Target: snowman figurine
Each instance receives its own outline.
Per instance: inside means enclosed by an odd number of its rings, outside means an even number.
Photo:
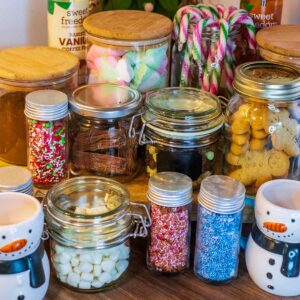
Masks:
[[[268,181],[260,187],[257,193],[256,199],[255,210],[256,224],[253,228],[246,249],[246,265],[251,278],[260,288],[268,292],[281,296],[293,296],[300,295],[300,182],[292,180],[280,180]]]
[[[46,293],[49,282],[49,262],[41,240],[43,230],[44,218],[42,207],[38,201],[33,197],[22,193],[5,192],[0,194],[0,295],[0,299],[11,300],[42,300]]]

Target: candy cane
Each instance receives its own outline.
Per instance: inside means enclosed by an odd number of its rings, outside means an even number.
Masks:
[[[188,35],[187,40],[186,48],[184,54],[182,64],[180,80],[180,86],[187,86],[189,82],[190,76],[190,66],[191,62],[190,62],[192,47],[192,35]]]
[[[227,92],[229,95],[227,96],[231,96],[233,93],[233,89],[232,85],[234,78],[235,59],[234,58],[234,43],[232,42],[230,38],[229,38],[226,49],[224,63],[225,75],[225,79]]]

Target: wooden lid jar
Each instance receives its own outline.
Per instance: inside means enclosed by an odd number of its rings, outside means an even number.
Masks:
[[[85,19],[83,25],[88,36],[87,64],[89,73],[88,80],[89,83],[115,83],[129,86],[143,93],[155,89],[168,86],[169,53],[171,34],[173,26],[172,21],[166,17],[158,14],[141,11],[130,10],[130,11],[117,10],[115,11],[106,11],[91,15]]]
[[[271,27],[265,28],[259,31],[256,37],[261,57],[271,62],[283,63],[291,65],[300,68],[300,25],[279,25]]]
[[[19,165],[26,165],[26,131],[24,110],[25,104],[25,96],[32,91],[40,89],[52,89],[59,90],[70,96],[72,92],[77,86],[77,73],[79,61],[77,57],[65,51],[53,48],[42,46],[30,46],[24,47],[9,48],[0,51],[0,154],[0,159]]]

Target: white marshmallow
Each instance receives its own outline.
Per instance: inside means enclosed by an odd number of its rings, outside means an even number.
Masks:
[[[95,280],[92,282],[92,286],[96,288],[98,288],[102,287],[104,283],[103,283],[99,280]]]
[[[103,284],[108,283],[110,283],[112,281],[112,277],[110,273],[106,272],[103,272],[99,277],[99,279]]]
[[[79,286],[79,288],[84,289],[90,289],[91,287],[91,282],[85,281],[80,281]]]
[[[87,273],[91,272],[93,268],[92,264],[85,262],[81,263],[81,261],[79,265],[79,269],[81,272],[85,272]]]
[[[64,253],[61,253],[60,258],[60,262],[63,264],[69,263],[71,258],[70,254],[66,252],[62,252]]]
[[[60,261],[60,255],[59,254],[55,254],[53,257],[54,264],[55,263],[59,263]]]
[[[127,268],[129,263],[128,260],[120,260],[116,263],[116,267],[118,271],[118,272],[122,274]]]
[[[65,251],[64,247],[61,246],[57,244],[56,243],[54,248],[56,253],[59,254],[63,253]]]
[[[74,258],[71,258],[71,263],[72,267],[75,267],[79,265],[79,258],[78,260],[75,256]]]
[[[61,281],[63,282],[67,282],[67,276],[65,275],[60,275],[58,276]]]
[[[91,255],[87,253],[85,254],[81,254],[79,258],[80,262],[92,262],[92,255]]]
[[[100,252],[96,252],[96,254],[95,252],[92,258],[92,263],[96,265],[100,265],[102,260],[102,254]]]
[[[119,259],[128,259],[129,257],[130,252],[130,248],[124,245],[123,244],[120,248],[120,252]]]
[[[109,259],[115,262],[119,259],[120,254],[120,250],[119,249],[115,249],[110,255]]]
[[[76,268],[73,268],[73,272],[77,274],[81,274],[81,272],[79,268],[78,267],[74,267]]]
[[[80,277],[82,281],[85,281],[92,282],[94,278],[92,273],[86,273],[82,272]]]
[[[107,272],[111,272],[111,271],[115,266],[115,262],[109,259],[106,259],[102,261],[101,266],[102,270]]]
[[[113,268],[110,273],[111,273],[112,276],[114,276],[119,272],[115,269],[117,268]]]
[[[67,275],[68,273],[72,271],[72,269],[69,263],[65,264],[59,264],[57,268],[58,271],[63,275]]]
[[[71,282],[77,284],[75,285],[79,284],[80,280],[80,275],[76,273],[72,272],[68,274],[68,282]]]
[[[93,273],[95,277],[99,277],[101,273],[101,266],[99,265],[94,265]]]

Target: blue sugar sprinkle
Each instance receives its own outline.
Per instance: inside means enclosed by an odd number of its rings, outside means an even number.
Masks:
[[[205,279],[215,281],[224,281],[232,279],[237,275],[238,261],[242,214],[240,212],[233,214],[220,214],[209,211],[199,205],[198,210],[197,232],[194,269],[195,274]]]

